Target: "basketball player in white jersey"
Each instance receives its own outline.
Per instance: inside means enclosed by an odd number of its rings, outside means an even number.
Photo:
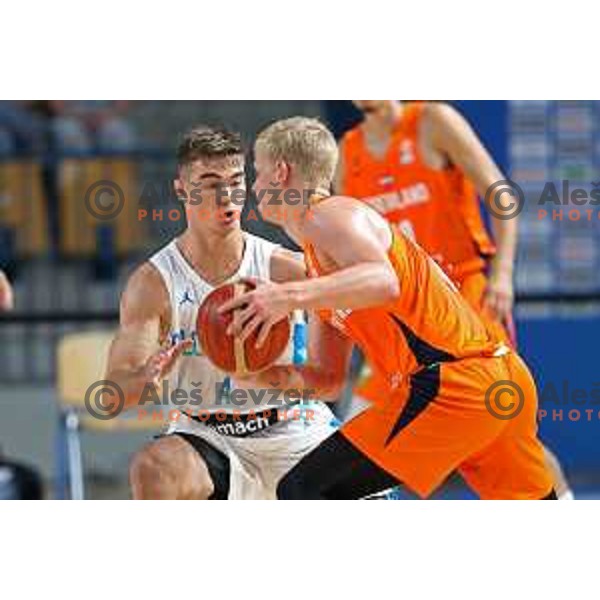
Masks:
[[[244,159],[239,136],[223,130],[199,126],[184,137],[178,151],[178,177],[174,183],[176,192],[186,200],[187,229],[152,257],[131,276],[121,301],[120,328],[110,350],[106,379],[116,382],[125,392],[125,408],[137,406],[149,381],[162,399],[162,382],[167,379],[171,395],[176,389],[183,398],[175,406],[182,414],[169,423],[165,435],[147,445],[134,456],[129,470],[133,499],[246,499],[275,498],[278,481],[302,458],[334,431],[334,418],[328,408],[320,402],[311,403],[310,410],[290,410],[284,401],[264,396],[259,400],[247,396],[241,405],[224,402],[220,390],[227,377],[203,356],[197,342],[196,323],[197,311],[205,296],[218,286],[244,277],[282,282],[304,276],[304,264],[293,252],[241,230],[240,220],[245,184]]]

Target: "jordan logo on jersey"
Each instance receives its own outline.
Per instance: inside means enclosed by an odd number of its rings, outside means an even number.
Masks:
[[[185,291],[182,297],[179,302],[179,306],[181,306],[187,302],[191,303],[189,304],[194,304],[194,302],[190,294],[190,290],[185,290]]]

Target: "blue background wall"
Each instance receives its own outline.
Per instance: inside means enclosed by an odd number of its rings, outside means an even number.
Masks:
[[[517,324],[520,351],[534,373],[540,394],[540,409],[546,410],[547,415],[540,420],[540,433],[542,438],[554,450],[569,473],[583,472],[600,477],[600,374],[598,368],[598,349],[597,342],[600,335],[600,317],[582,317],[573,315],[568,317],[519,318]],[[509,109],[507,101],[458,101],[456,105],[470,122],[504,172],[510,173],[509,146]],[[588,400],[573,403],[572,393],[577,388],[585,391]],[[590,397],[594,382],[598,382],[599,403],[595,405]],[[569,420],[568,411],[579,408],[581,416],[579,421]],[[564,381],[569,385],[569,396],[565,402],[563,391]],[[558,419],[560,412],[553,418],[553,409],[559,412],[562,408],[562,420]],[[594,409],[590,422],[585,409]]]

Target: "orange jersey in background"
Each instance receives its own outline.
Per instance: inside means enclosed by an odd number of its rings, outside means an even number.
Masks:
[[[344,167],[340,193],[369,203],[390,222],[415,239],[444,269],[454,279],[458,281],[464,274],[484,270],[485,258],[494,254],[494,246],[486,230],[481,216],[479,202],[474,186],[457,167],[440,170],[433,169],[426,164],[419,150],[418,134],[425,104],[420,102],[406,103],[400,122],[395,126],[386,155],[380,159],[373,156],[367,146],[363,130],[360,125],[345,134],[340,145]]]
[[[456,166],[441,170],[434,170],[425,163],[419,149],[419,134],[425,103],[413,102],[404,105],[401,121],[395,125],[386,155],[380,159],[373,156],[367,146],[363,129],[360,125],[347,132],[339,145],[344,166],[340,193],[362,200],[372,206],[393,225],[418,242],[442,267],[458,287],[462,295],[499,338],[514,346],[516,337],[512,319],[503,324],[483,305],[487,279],[484,273],[487,259],[494,254],[495,248],[486,230],[480,211],[480,203],[474,186]],[[374,402],[382,391],[382,382],[377,381],[377,376],[362,380],[356,390],[357,395]]]

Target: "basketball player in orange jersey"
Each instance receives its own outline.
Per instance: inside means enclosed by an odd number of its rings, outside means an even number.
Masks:
[[[496,333],[514,344],[516,335],[512,318],[513,292],[513,272],[517,239],[517,217],[500,219],[493,211],[489,211],[494,243],[489,237],[481,217],[478,194],[483,199],[495,183],[506,179],[469,124],[456,109],[445,103],[360,100],[353,103],[364,115],[364,120],[344,135],[339,145],[340,155],[335,184],[337,193],[359,199],[373,207],[393,225],[417,241],[438,263],[456,284],[464,298],[496,329]],[[556,457],[546,447],[547,459],[555,475],[557,493],[561,499],[573,497]],[[372,400],[381,392],[376,377],[369,377],[356,388],[357,396]],[[511,206],[512,197],[504,199],[501,192],[493,204],[502,216],[501,206]]]
[[[278,284],[267,283],[223,305],[220,311],[238,310],[238,324],[230,325],[230,334],[245,338],[258,330],[258,345],[264,342],[271,326],[296,308],[318,312],[321,322],[317,339],[309,340],[309,364],[272,367],[254,378],[254,384],[330,391],[343,383],[353,342],[358,344],[387,386],[385,395],[347,423],[300,462],[278,485],[279,498],[353,498],[379,491],[395,480],[403,483],[423,498],[429,496],[455,468],[481,498],[556,499],[553,484],[536,431],[537,398],[535,385],[525,363],[486,324],[468,304],[437,264],[418,246],[399,231],[394,231],[381,216],[354,198],[328,195],[337,161],[337,149],[332,133],[319,121],[299,117],[276,122],[261,133],[256,141],[256,193],[275,186],[284,191],[316,190],[309,203],[283,203],[280,211],[262,210],[265,217],[283,227],[304,249],[310,280]],[[489,391],[502,384],[506,393],[518,391],[519,403],[509,419],[495,417]]]
[[[7,311],[13,309],[14,300],[12,288],[9,281],[4,272],[0,270],[0,311]]]

